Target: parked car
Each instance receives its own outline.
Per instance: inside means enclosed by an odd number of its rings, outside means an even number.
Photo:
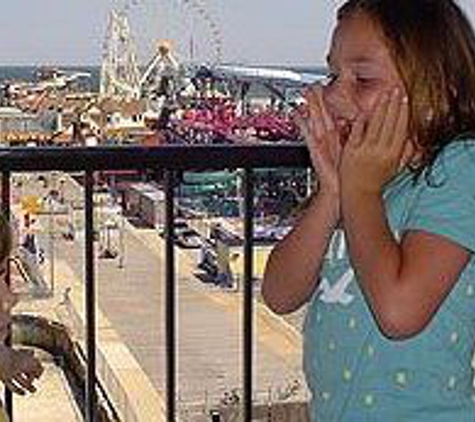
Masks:
[[[174,223],[174,243],[178,246],[185,249],[199,249],[202,245],[202,241],[200,235],[196,231],[189,227],[185,220],[177,219]],[[165,229],[163,226],[159,231],[159,236],[164,237],[165,235]]]
[[[179,232],[183,230],[189,229],[189,227],[186,221],[186,220],[181,219],[177,218],[174,221],[174,231],[175,235]],[[165,237],[165,233],[166,229],[165,225],[161,225],[158,229],[158,233],[161,237]]]
[[[194,229],[186,229],[175,231],[174,240],[177,245],[182,248],[187,249],[199,249],[202,245],[202,241],[200,236]]]

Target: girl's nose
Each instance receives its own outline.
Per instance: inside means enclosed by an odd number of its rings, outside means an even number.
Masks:
[[[335,121],[342,120],[352,120],[357,115],[358,107],[348,90],[342,83],[335,81],[331,85],[324,87],[323,94],[323,98],[326,106],[329,112]]]

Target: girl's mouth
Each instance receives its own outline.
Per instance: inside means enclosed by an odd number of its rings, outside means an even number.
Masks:
[[[337,124],[338,132],[339,132],[342,144],[343,145],[347,142],[350,136],[353,122],[348,120],[339,119],[337,120]]]

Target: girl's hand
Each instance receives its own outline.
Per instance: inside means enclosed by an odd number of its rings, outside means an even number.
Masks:
[[[325,107],[323,99],[323,87],[318,84],[306,91],[305,96],[307,103],[295,116],[296,123],[299,127],[307,145],[315,171],[318,173],[319,181],[319,190],[333,194],[339,197],[339,167],[342,147],[341,146],[340,135],[333,121]]]
[[[13,392],[22,395],[26,394],[27,392],[31,393],[37,391],[33,383],[36,379],[40,377],[43,371],[43,368],[39,360],[35,357],[31,351],[21,350],[15,350],[4,345],[0,345],[0,380],[4,382],[7,388]]]
[[[399,170],[402,157],[408,141],[408,129],[409,107],[407,97],[397,88],[392,91],[383,93],[377,102],[374,112],[367,122],[364,116],[359,116],[353,126],[349,139],[344,148],[341,166],[341,180],[346,192],[373,193],[379,194],[384,186]]]

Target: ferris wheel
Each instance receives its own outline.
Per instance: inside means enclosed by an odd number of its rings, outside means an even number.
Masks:
[[[221,30],[217,20],[210,12],[210,10],[204,0],[181,0],[184,6],[187,7],[199,17],[208,27],[209,32],[211,36],[211,40],[213,44],[215,55],[214,60],[215,64],[219,64],[222,62],[223,44],[223,39]]]
[[[184,11],[199,17],[199,21],[206,27],[206,45],[212,57],[200,58],[200,62],[216,65],[221,63],[222,51],[222,41],[221,32],[216,21],[208,11],[205,0],[173,0],[173,5],[180,14],[167,13],[170,9],[156,1],[148,0],[127,0],[125,3],[111,11],[105,40],[103,46],[103,55],[101,69],[100,94],[102,98],[114,98],[137,99],[151,92],[161,92],[164,84],[163,79],[180,78],[180,64],[185,54],[181,51],[174,48],[176,38],[170,28],[175,25],[177,29],[176,34],[184,35],[185,31],[184,26],[192,30],[189,44],[190,60],[192,64],[197,63],[194,56],[195,42],[193,35],[193,26],[183,20]],[[157,27],[162,32],[156,32]]]
[[[130,99],[139,97],[140,91],[140,72],[136,53],[136,49],[127,17],[124,12],[120,11],[112,10],[109,16],[106,37],[103,44],[103,54],[101,67],[100,88],[100,97],[121,97]]]
[[[140,31],[142,38],[137,44],[139,50],[144,50],[146,56],[150,56],[149,45],[156,44],[157,39],[167,39],[174,44],[182,46],[174,53],[181,57],[188,57],[191,62],[195,61],[198,50],[202,52],[200,60],[215,64],[221,64],[223,55],[223,37],[219,22],[206,0],[125,0],[122,9],[132,22],[133,31]],[[161,31],[158,37],[157,26]],[[138,28],[135,28],[134,19]]]

